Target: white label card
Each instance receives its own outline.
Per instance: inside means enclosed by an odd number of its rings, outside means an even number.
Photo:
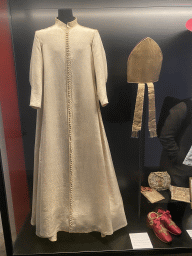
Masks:
[[[188,233],[191,239],[192,239],[192,230],[186,230]]]
[[[144,233],[131,233],[129,234],[131,241],[133,249],[151,248],[153,248],[153,246],[151,242],[147,232],[142,232]]]

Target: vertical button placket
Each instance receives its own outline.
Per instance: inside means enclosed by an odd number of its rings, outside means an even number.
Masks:
[[[72,181],[73,183],[73,166],[72,157],[73,153],[72,146],[72,79],[71,62],[70,53],[69,34],[69,30],[70,28],[68,24],[67,23],[66,32],[66,50],[67,70],[67,98],[68,102],[67,106],[68,118],[68,126],[69,146],[69,182],[70,186],[69,197],[69,232],[72,231],[73,217],[73,208],[72,210],[73,204],[73,199],[72,194],[73,186]]]

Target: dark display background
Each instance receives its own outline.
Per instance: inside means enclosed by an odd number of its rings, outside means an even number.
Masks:
[[[140,200],[140,192],[139,194],[140,183],[139,160],[141,165],[142,159],[139,158],[139,153],[142,142],[137,139],[131,138],[131,128],[136,96],[137,88],[136,84],[127,84],[127,60],[129,55],[136,44],[146,37],[150,37],[158,43],[163,53],[163,63],[159,81],[155,83],[156,105],[156,116],[158,120],[163,101],[166,96],[170,96],[182,99],[192,96],[192,33],[186,30],[185,25],[186,21],[192,17],[192,7],[189,7],[191,1],[186,1],[182,2],[184,6],[175,6],[174,1],[158,1],[158,6],[156,1],[120,1],[116,2],[104,1],[81,1],[81,4],[74,1],[19,1],[9,0],[10,6],[12,22],[12,34],[15,58],[20,113],[24,147],[26,166],[30,191],[32,187],[32,176],[34,153],[34,146],[36,119],[36,111],[29,106],[30,97],[29,70],[31,51],[35,30],[43,29],[54,24],[58,9],[61,8],[72,8],[74,16],[76,16],[79,24],[88,27],[98,29],[106,52],[108,67],[108,73],[107,90],[110,103],[105,108],[101,108],[103,120],[115,168],[125,207],[128,222],[137,218],[139,214]],[[157,138],[149,138],[147,126],[147,121],[145,127],[145,153],[144,166],[154,167],[158,166],[162,148]],[[147,97],[145,102],[147,106]]]

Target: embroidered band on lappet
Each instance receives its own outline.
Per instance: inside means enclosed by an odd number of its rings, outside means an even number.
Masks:
[[[139,83],[138,86],[136,102],[135,107],[133,123],[132,128],[132,137],[138,137],[138,133],[141,129],[142,120],[143,112],[143,103],[144,99],[145,85],[144,83]]]
[[[157,137],[156,128],[156,122],[155,105],[155,95],[154,84],[152,83],[147,83],[148,91],[148,96],[149,104],[148,102],[149,108],[148,121],[148,125],[149,133],[151,138],[153,137]]]

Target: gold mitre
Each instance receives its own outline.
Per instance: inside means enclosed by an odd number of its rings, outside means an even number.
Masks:
[[[141,83],[156,82],[159,80],[160,70],[161,72],[162,61],[163,57],[162,52],[159,46],[154,40],[149,37],[142,39],[134,48],[129,56],[127,66],[127,82],[130,83]]]
[[[161,69],[163,57],[162,52],[158,44],[151,38],[148,37],[141,40],[134,48],[129,56],[127,64],[127,83],[138,83],[138,89],[134,117],[132,129],[132,137],[138,137],[138,131],[141,130],[142,119],[143,107],[143,103],[145,87],[145,82],[148,86],[149,106],[149,119],[148,123],[150,135],[150,137],[156,137],[156,131],[155,108],[155,102],[154,87],[153,83],[158,81]]]

